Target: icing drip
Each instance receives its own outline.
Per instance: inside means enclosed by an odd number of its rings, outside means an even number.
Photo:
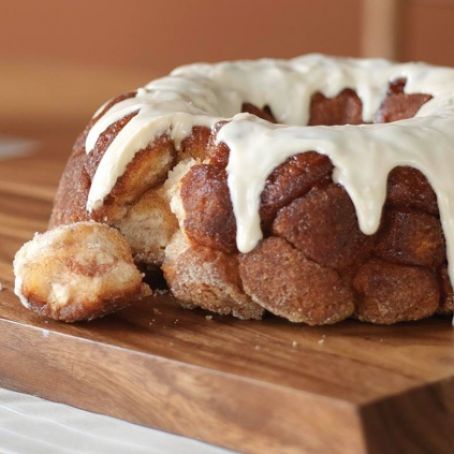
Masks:
[[[231,150],[227,167],[229,188],[235,216],[237,220],[237,244],[240,251],[247,252],[253,249],[262,236],[259,213],[260,195],[264,187],[267,176],[289,157],[303,150],[313,150],[329,156],[335,168],[333,179],[344,186],[355,206],[361,231],[366,234],[374,234],[380,225],[382,208],[386,198],[388,173],[396,166],[408,165],[422,171],[436,190],[443,229],[449,233],[454,227],[454,189],[452,167],[446,164],[454,157],[454,123],[451,117],[439,117],[415,118],[411,125],[405,120],[387,124],[373,125],[327,127],[323,126],[299,127],[286,127],[269,123],[249,114],[239,114],[219,131],[217,139],[227,144]],[[448,247],[454,247],[454,242],[445,234]]]
[[[313,150],[328,156],[335,167],[333,179],[345,187],[355,206],[361,230],[368,235],[374,233],[379,226],[389,172],[396,166],[407,165],[420,170],[428,179],[437,195],[441,221],[446,240],[450,279],[454,283],[454,187],[452,173],[454,169],[454,69],[433,66],[420,63],[396,64],[383,60],[362,60],[331,58],[319,55],[309,55],[290,60],[262,60],[190,65],[176,69],[170,76],[152,82],[138,91],[135,97],[124,100],[110,108],[95,124],[89,133],[86,142],[87,154],[93,149],[100,134],[116,121],[133,112],[137,112],[108,147],[94,176],[87,203],[89,212],[99,207],[138,150],[146,146],[161,134],[166,133],[179,145],[196,125],[212,127],[220,119],[231,120],[217,133],[217,140],[226,143],[230,149],[228,171],[228,184],[237,225],[237,246],[242,253],[252,250],[261,238],[259,211],[260,198],[267,176],[290,156],[300,152]],[[372,122],[385,96],[389,81],[406,78],[405,93],[423,93],[432,95],[432,99],[422,106],[414,118],[389,123],[354,126],[307,126],[311,96],[317,91],[328,97],[334,97],[346,88],[354,89],[363,102],[363,122]],[[269,105],[278,120],[292,126],[274,125],[249,114],[239,114],[243,100],[259,106]]]

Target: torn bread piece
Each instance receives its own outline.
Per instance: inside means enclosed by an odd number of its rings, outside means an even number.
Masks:
[[[142,282],[143,276],[134,263],[130,246],[122,235],[116,230],[106,225],[93,222],[80,222],[62,226],[41,234],[37,234],[18,251],[14,260],[15,292],[24,306],[45,317],[68,322],[95,319],[122,308],[150,293],[148,286]]]

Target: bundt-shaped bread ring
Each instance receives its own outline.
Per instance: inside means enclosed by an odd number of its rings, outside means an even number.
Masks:
[[[355,61],[309,56],[287,62],[270,60],[184,67],[138,91],[114,99],[100,109],[78,139],[60,182],[50,222],[50,229],[63,225],[90,226],[106,224],[118,230],[130,247],[137,266],[162,270],[168,287],[185,308],[197,307],[246,319],[259,319],[265,310],[289,320],[314,325],[334,323],[352,316],[367,322],[388,324],[454,312],[448,264],[454,240],[445,231],[454,214],[446,208],[450,192],[443,169],[445,156],[454,156],[454,115],[441,100],[448,84],[454,90],[454,70],[414,64],[396,65],[380,60]],[[97,316],[111,309],[108,305],[89,303],[69,316],[53,308],[48,292],[41,295],[42,314],[69,321]],[[33,301],[28,272],[23,265],[15,267],[23,299]],[[26,263],[30,246],[19,252],[20,263]],[[298,121],[310,126],[283,126]],[[439,186],[433,177],[435,170],[440,172]],[[427,139],[438,138],[428,150]],[[53,241],[45,247],[56,248]],[[140,292],[137,284],[131,292]]]

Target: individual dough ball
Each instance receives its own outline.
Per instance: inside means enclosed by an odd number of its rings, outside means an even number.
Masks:
[[[311,98],[310,107],[310,114],[309,125],[323,125],[327,126],[334,125],[357,124],[363,123],[362,114],[362,101],[355,91],[347,87],[336,96],[331,98],[326,97],[320,92],[315,93]]]
[[[378,234],[377,243],[375,250],[375,254],[386,261],[408,265],[413,265],[426,266],[432,268],[438,267],[444,259],[445,253],[445,245],[442,228],[439,220],[435,217],[426,213],[415,211],[406,211],[386,210],[383,220],[383,226]]]
[[[134,264],[130,248],[123,236],[116,230],[106,225],[93,222],[81,222],[58,227],[43,234],[36,234],[32,240],[24,244],[14,258],[14,270],[16,278],[15,292],[25,306],[43,316],[68,322],[93,319],[127,306],[136,298],[143,295],[146,288],[142,282],[142,275]]]
[[[236,252],[236,224],[227,183],[227,176],[224,169],[208,165],[193,165],[181,180],[180,195],[182,205],[184,212],[184,230],[190,240],[204,246],[220,250],[226,253]]]
[[[369,255],[374,243],[374,237],[365,235],[360,231],[354,207],[347,193],[341,186],[333,184],[325,188],[315,188],[306,195],[293,201],[290,205],[280,210],[273,224],[273,234],[285,238],[307,257],[321,265],[339,269],[344,269],[362,261]]]
[[[440,296],[438,283],[434,276],[429,270],[419,267],[392,264],[379,260],[371,260],[360,268],[353,281],[353,285],[358,297],[356,312],[357,317],[363,321],[382,324],[391,324],[402,321],[418,320],[431,316],[438,308]]]
[[[176,217],[170,210],[169,204],[164,193],[164,188],[158,190],[151,190],[145,193],[130,209],[127,215],[115,225],[126,238],[132,250],[136,262],[156,265],[160,265],[164,258],[164,250],[167,245],[178,228],[178,223]]]
[[[230,314],[241,319],[260,319],[263,313],[263,308],[256,304],[246,295],[242,289],[238,271],[238,264],[236,255],[228,255],[220,251],[201,246],[190,242],[182,233],[178,232],[167,247],[165,259],[162,267],[165,278],[173,295],[187,308],[198,307],[224,315]]]
[[[427,212],[428,214],[438,215],[437,197],[426,177],[419,171],[410,167],[403,166],[394,168],[390,173],[388,177],[387,196],[386,204],[391,206],[401,208],[411,208]]]
[[[88,220],[89,215],[86,208],[88,196],[91,184],[91,179],[85,169],[86,154],[83,146],[75,146],[72,153],[69,158],[61,177],[54,201],[54,204],[49,222],[48,228],[51,229],[63,224],[69,224]],[[80,136],[78,142],[82,139]]]
[[[270,237],[262,241],[252,252],[240,255],[240,275],[244,289],[252,298],[256,302],[274,314],[288,319],[293,322],[304,322],[310,325],[332,324],[349,317],[354,311],[353,295],[335,270],[323,267],[305,258],[303,254],[281,238]]]
[[[432,99],[432,96],[428,94],[416,93],[408,94],[404,93],[404,90],[407,80],[403,78],[394,81],[389,84],[388,92],[375,117],[375,123],[391,122],[411,118],[415,116],[422,105]]]
[[[230,150],[228,146],[223,142],[218,143],[211,141],[209,147],[207,151],[207,158],[206,163],[215,167],[219,169],[226,169],[229,160]],[[213,129],[218,132],[227,122],[218,122]]]
[[[322,182],[327,183],[330,181],[333,167],[329,158],[316,152],[305,152],[290,157],[283,163],[274,169],[272,173],[267,178],[265,187],[261,195],[260,216],[265,229],[269,228],[279,210],[290,203],[295,199],[304,195],[314,186]]]
[[[182,141],[178,151],[178,161],[189,159],[193,159],[202,162],[207,156],[210,147],[213,141],[211,128],[202,126],[194,126],[192,129],[190,134]]]
[[[243,102],[241,112],[247,112],[272,123],[277,123],[277,121],[270,107],[271,106],[266,105],[261,108],[249,102]]]
[[[216,139],[217,133],[228,121],[219,121],[210,128],[202,126],[193,126],[191,133],[181,143],[178,153],[179,161],[191,159],[198,163],[207,163],[218,168],[225,168],[228,163],[229,147],[223,142],[217,143]]]

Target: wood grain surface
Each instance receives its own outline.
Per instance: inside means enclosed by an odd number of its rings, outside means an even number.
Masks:
[[[349,321],[330,327],[315,328],[292,324],[271,316],[261,322],[236,320],[229,317],[207,317],[206,312],[181,310],[170,297],[151,299],[100,321],[69,325],[43,320],[21,307],[12,292],[11,260],[17,248],[35,232],[45,230],[56,184],[79,125],[73,123],[66,128],[30,128],[31,134],[38,139],[36,153],[28,157],[0,161],[0,280],[5,288],[0,293],[0,386],[22,391],[97,412],[207,441],[242,452],[261,453],[454,453],[454,332],[449,318],[433,318],[422,322],[383,327]]]

